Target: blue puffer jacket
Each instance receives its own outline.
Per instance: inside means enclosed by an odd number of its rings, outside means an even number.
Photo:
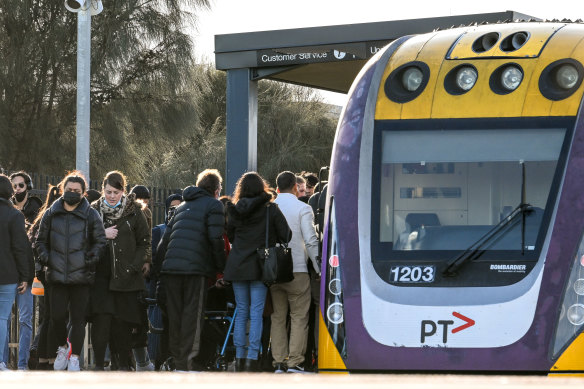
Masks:
[[[165,254],[161,274],[188,275],[204,275],[210,277],[215,277],[215,273],[223,270],[225,263],[225,252],[223,234],[225,220],[222,203],[205,190],[194,186],[189,186],[184,190],[183,195],[184,202],[177,208],[175,214],[166,229],[158,251],[162,249]]]

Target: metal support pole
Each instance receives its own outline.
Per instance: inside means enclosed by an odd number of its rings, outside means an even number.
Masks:
[[[79,10],[78,14],[77,39],[77,106],[76,129],[76,169],[82,172],[89,182],[90,177],[90,167],[89,163],[90,157],[90,73],[91,51],[91,14],[89,10]]]
[[[225,194],[232,195],[237,181],[245,171],[257,171],[257,115],[258,109],[257,82],[251,80],[250,69],[233,69],[227,71],[227,85],[226,118],[227,130],[226,153],[226,173]]]

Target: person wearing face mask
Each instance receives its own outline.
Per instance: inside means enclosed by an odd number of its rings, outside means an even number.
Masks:
[[[83,195],[87,187],[85,179],[79,171],[73,171],[64,178],[59,185],[62,196],[54,202],[44,214],[41,220],[35,244],[40,264],[46,267],[46,279],[50,286],[51,317],[49,331],[55,339],[55,344],[59,345],[54,366],[54,370],[80,371],[79,358],[85,336],[86,312],[91,287],[95,279],[95,269],[100,253],[107,243],[103,224],[97,212],[89,204]],[[70,330],[67,334],[67,312],[69,313]]]
[[[27,288],[22,294],[17,294],[15,300],[18,310],[19,336],[18,359],[18,370],[27,370],[31,346],[32,330],[33,302],[33,296],[31,293],[31,288]],[[42,204],[41,199],[29,195],[29,192],[32,188],[32,181],[29,175],[25,171],[20,171],[10,175],[10,180],[14,191],[11,200],[15,208],[23,213],[27,226],[31,225],[36,217]],[[34,263],[28,260],[29,270],[29,279],[27,281],[28,285],[32,285],[34,276]],[[7,363],[8,349],[8,345],[5,346],[5,360],[0,361]]]
[[[120,171],[111,171],[104,177],[101,198],[91,205],[98,212],[104,223],[108,247],[102,252],[96,271],[96,282],[91,294],[90,305],[90,317],[93,324],[92,331],[92,343],[95,359],[95,370],[104,370],[105,351],[109,340],[111,353],[118,358],[120,370],[129,370],[129,354],[132,347],[133,335],[143,324],[143,319],[146,315],[145,308],[138,299],[145,291],[144,277],[150,270],[150,256],[146,254],[151,250],[151,232],[141,205],[137,202],[134,194],[125,195],[126,177]],[[154,370],[144,347],[140,347],[137,357],[138,370]]]
[[[11,199],[16,208],[24,214],[27,225],[31,225],[34,221],[42,205],[42,201],[38,198],[30,195],[29,191],[33,189],[32,179],[25,171],[20,171],[10,175],[10,179],[14,189],[14,193]]]
[[[27,261],[33,255],[26,235],[25,224],[23,215],[15,209],[9,199],[13,192],[10,181],[5,175],[0,174],[0,269],[3,269],[0,273],[0,371],[8,370],[5,361],[9,357],[4,353],[7,345],[7,325],[10,318],[12,305],[14,301],[16,293],[23,293],[28,288],[27,282],[29,269]]]

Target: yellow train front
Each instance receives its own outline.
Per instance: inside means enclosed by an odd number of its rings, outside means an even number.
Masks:
[[[567,22],[526,22],[471,26],[400,38],[383,49],[365,66],[351,88],[349,99],[339,121],[331,163],[323,247],[319,365],[320,371],[411,371],[584,372],[584,207],[584,122],[580,116],[584,73],[584,24]]]

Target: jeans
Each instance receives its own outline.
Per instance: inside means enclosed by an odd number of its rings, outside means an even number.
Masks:
[[[32,334],[33,297],[30,285],[23,294],[16,294],[16,300],[18,309],[19,321],[19,340],[18,363],[18,370],[27,369],[30,353]]]
[[[237,311],[235,318],[234,331],[234,344],[236,348],[236,358],[245,358],[257,360],[261,346],[261,340],[263,320],[263,313],[267,291],[267,287],[260,281],[233,281],[232,284],[235,296]],[[249,339],[249,347],[247,343],[246,329],[248,320],[250,320]]]
[[[10,320],[12,307],[15,299],[17,284],[2,284],[0,287],[0,361],[3,362],[9,358],[5,351],[8,345],[8,327]]]

